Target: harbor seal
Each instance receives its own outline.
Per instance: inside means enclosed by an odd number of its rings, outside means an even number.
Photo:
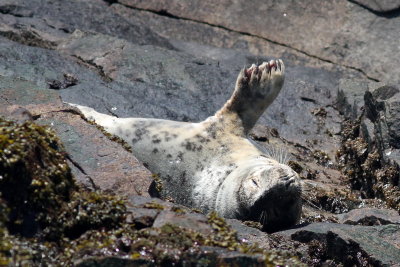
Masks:
[[[118,118],[97,112],[92,108],[76,105],[88,120],[93,120],[107,131],[123,139],[132,146],[134,155],[146,165],[153,173],[158,174],[163,184],[163,194],[173,198],[176,203],[199,209],[205,213],[213,211],[226,218],[232,218],[261,222],[265,231],[274,231],[294,225],[299,221],[301,210],[301,188],[298,175],[288,166],[280,163],[271,157],[251,140],[247,138],[248,133],[268,106],[274,101],[281,89],[284,81],[284,63],[280,60],[271,60],[258,66],[254,65],[241,71],[238,76],[233,94],[223,107],[212,116],[199,123],[180,122],[159,119],[133,118]]]

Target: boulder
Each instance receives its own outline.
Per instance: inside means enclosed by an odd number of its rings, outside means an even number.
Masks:
[[[400,224],[400,216],[398,212],[394,210],[384,209],[364,208],[359,209],[354,209],[347,213],[337,215],[338,221],[343,224],[372,226],[375,225],[398,224]]]
[[[212,1],[203,1],[196,3],[182,3],[177,0],[168,2],[129,0],[117,0],[121,4],[136,9],[148,11],[163,16],[188,21],[194,24],[206,24],[230,32],[256,37],[277,45],[284,46],[286,51],[294,51],[328,62],[344,67],[349,70],[356,70],[365,77],[375,80],[387,82],[398,82],[400,77],[398,56],[394,56],[392,49],[381,49],[382,44],[392,47],[397,47],[397,37],[399,33],[400,18],[395,15],[389,18],[377,16],[353,1],[339,0],[334,1],[316,2],[307,0],[297,1],[274,2],[256,1],[244,4],[240,1],[220,1],[216,3]],[[159,33],[172,39],[179,39],[179,32],[161,27]],[[184,31],[184,35],[189,34],[196,37],[197,32]]]
[[[398,9],[400,8],[400,4],[395,0],[385,0],[377,2],[378,1],[368,0],[355,0],[351,2],[353,2],[371,11],[375,14],[385,17],[388,17],[395,16],[396,13],[398,13]]]
[[[19,0],[5,0],[0,3],[0,13],[2,14],[0,22],[0,34],[4,36],[8,36],[15,40],[21,41],[29,45],[36,45],[45,44],[50,41],[50,47],[52,47],[56,37],[61,37],[71,33],[76,29],[97,32],[126,39],[130,42],[138,44],[153,44],[168,48],[172,47],[166,39],[153,32],[145,25],[145,21],[131,19],[129,22],[108,8],[109,4],[101,0],[87,0],[66,1],[36,0],[29,1]],[[35,38],[39,40],[44,39],[43,41],[35,42],[29,41],[30,38]]]
[[[36,123],[50,126],[57,134],[65,146],[68,162],[76,179],[83,185],[92,190],[99,189],[125,195],[135,194],[148,196],[149,187],[153,180],[149,171],[128,151],[119,144],[109,139],[95,126],[87,123],[76,110],[61,102],[58,92],[53,90],[42,88],[29,81],[16,78],[0,77],[0,115],[8,119],[20,119],[22,114],[27,114],[28,119],[33,119]]]
[[[361,266],[365,265],[386,266],[394,266],[400,262],[400,252],[399,245],[400,225],[390,224],[378,226],[357,226],[329,223],[315,223],[305,226],[280,232],[278,234],[290,237],[291,239],[308,244],[311,250],[315,246],[319,247],[322,258],[333,260],[336,264],[340,263],[346,266],[354,265]]]
[[[68,251],[74,251],[74,263],[82,266],[115,265],[154,265],[155,259],[174,263],[174,255],[182,256],[180,264],[214,264],[261,265],[277,255],[260,253],[260,249],[286,254],[280,264],[297,265],[299,261],[291,261],[294,255],[307,265],[395,265],[398,261],[399,235],[397,210],[400,206],[399,175],[400,150],[399,73],[398,37],[399,29],[398,4],[394,1],[342,0],[315,2],[306,0],[281,2],[205,1],[193,3],[179,1],[93,0],[62,1],[58,0],[5,0],[0,2],[0,115],[20,122],[31,121],[52,127],[65,145],[67,161],[77,181],[87,189],[111,192],[127,197],[125,229],[76,232],[68,243]],[[300,176],[303,182],[304,208],[300,225],[293,229],[269,235],[257,229],[257,223],[228,220],[227,225],[217,218],[209,225],[209,217],[173,203],[149,197],[149,191],[157,187],[150,172],[134,158],[125,144],[83,119],[77,110],[62,102],[67,102],[90,106],[101,112],[121,117],[150,117],[186,121],[200,121],[213,114],[223,105],[232,92],[237,75],[243,67],[273,58],[283,58],[287,70],[284,88],[279,96],[262,117],[250,136],[272,156],[286,161]],[[182,254],[181,241],[171,240],[175,247],[169,249],[170,239],[195,232],[205,236],[213,232],[218,226],[227,236],[213,235],[219,246],[200,245]],[[158,245],[140,249],[140,237],[151,243],[162,239]],[[240,241],[250,253],[230,250],[236,241]],[[51,246],[48,258],[56,259],[58,246]],[[98,249],[95,244],[100,239],[110,245]],[[164,258],[150,252],[155,247],[164,253]],[[88,217],[71,216],[77,224]],[[237,230],[237,240],[233,243],[233,232],[227,229]],[[0,232],[10,236],[3,228],[4,222],[0,222]],[[218,243],[219,237],[228,239],[229,243]],[[73,201],[79,208],[79,198]],[[65,252],[63,258],[71,260]],[[140,259],[124,259],[129,256]]]

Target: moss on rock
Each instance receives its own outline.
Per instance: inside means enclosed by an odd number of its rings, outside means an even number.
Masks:
[[[395,162],[386,162],[382,155],[379,153],[378,144],[369,142],[362,133],[361,124],[361,118],[354,121],[348,120],[343,123],[342,128],[342,144],[340,148],[337,152],[337,157],[342,171],[347,177],[351,186],[351,189],[360,191],[362,198],[377,198],[383,200],[389,208],[400,210],[400,186],[399,182],[400,172],[400,168]]]
[[[54,219],[51,214],[53,214],[61,207],[64,202],[69,200],[72,192],[75,187],[70,169],[63,155],[64,149],[61,143],[54,133],[48,127],[40,126],[28,121],[22,124],[19,124],[0,118],[0,191],[2,195],[2,199],[6,202],[10,210],[9,217],[7,224],[11,233],[18,233],[25,236],[31,236],[36,233],[37,229],[42,228],[51,223]]]
[[[117,197],[95,192],[87,192],[79,188],[75,183],[65,157],[65,152],[62,144],[51,129],[28,121],[20,124],[0,118],[0,265],[6,265],[10,263],[22,265],[37,265],[43,261],[50,263],[53,257],[42,255],[51,255],[50,251],[56,255],[59,251],[58,245],[63,239],[74,238],[78,237],[89,229],[112,229],[120,225],[124,218],[126,209],[123,201]]]
[[[113,229],[120,226],[123,221],[124,221],[126,209],[124,202],[121,198],[114,196],[97,192],[88,192],[82,189],[80,189],[72,194],[70,201],[63,206],[57,214],[57,220],[56,220],[42,231],[42,235],[47,240],[57,241],[63,238],[67,238],[74,239],[80,236],[88,230],[99,229]]]
[[[255,246],[240,242],[236,234],[223,219],[212,213],[208,215],[208,222],[213,230],[209,235],[174,225],[167,224],[159,228],[150,227],[142,229],[137,228],[126,220],[127,210],[125,201],[118,197],[98,192],[89,192],[76,185],[66,161],[63,146],[50,128],[39,126],[31,122],[19,124],[0,118],[0,265],[31,266],[53,265],[58,266],[71,266],[88,259],[89,266],[95,266],[98,259],[115,256],[119,259],[124,259],[144,261],[156,265],[192,265],[201,262],[214,266],[227,264],[223,258],[228,252],[239,253],[237,260],[228,255],[226,259],[229,263],[238,264],[244,257],[249,262],[253,261],[262,266],[291,265],[299,265],[297,258],[273,252],[267,252]],[[149,204],[143,208],[162,210],[163,206],[155,202]],[[178,208],[174,211],[182,216],[182,210]]]
[[[235,232],[231,230],[223,219],[212,213],[209,217],[209,221],[215,231],[208,235],[174,225],[166,224],[159,228],[148,228],[136,230],[134,226],[125,224],[120,228],[107,231],[88,231],[79,238],[68,243],[63,254],[65,258],[61,259],[63,263],[72,264],[82,260],[107,256],[111,257],[116,256],[133,260],[141,259],[153,263],[154,266],[169,266],[196,265],[200,260],[207,261],[207,266],[222,266],[220,255],[212,249],[226,249],[237,252],[242,256],[244,252],[250,259],[252,255],[258,255],[256,266],[283,266],[287,265],[298,266],[303,265],[297,258],[289,255],[283,255],[276,252],[267,252],[257,247],[243,243],[238,240]]]

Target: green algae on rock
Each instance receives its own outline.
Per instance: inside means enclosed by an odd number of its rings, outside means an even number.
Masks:
[[[389,207],[400,211],[400,186],[399,182],[400,176],[400,167],[394,162],[387,162],[379,152],[378,148],[379,144],[375,143],[370,143],[364,136],[360,117],[356,121],[348,120],[343,123],[342,128],[342,144],[340,148],[337,152],[338,161],[343,173],[347,176],[352,189],[360,191],[362,198],[378,198],[385,202],[388,208]]]
[[[20,124],[0,119],[0,265],[18,265],[25,266],[56,265],[69,266],[79,264],[83,266],[96,266],[96,262],[106,258],[111,262],[115,260],[127,260],[126,264],[133,264],[138,261],[153,265],[196,264],[205,263],[209,266],[236,264],[244,261],[256,266],[302,265],[296,257],[263,250],[255,245],[250,245],[238,239],[236,234],[226,222],[214,213],[208,215],[207,222],[211,227],[211,232],[207,234],[168,223],[158,228],[152,227],[140,229],[126,219],[128,214],[125,201],[118,197],[98,192],[89,192],[76,185],[66,161],[63,146],[53,132],[47,127],[39,126],[29,121]],[[160,210],[165,208],[160,204],[151,201],[143,208]],[[172,210],[177,214],[184,214],[183,209],[176,207]]]
[[[43,262],[50,264],[56,258],[61,256],[59,248],[64,239],[77,237],[89,229],[110,229],[119,226],[125,214],[125,206],[120,198],[94,192],[87,192],[77,187],[65,158],[65,152],[63,146],[52,130],[47,127],[37,125],[29,121],[20,124],[0,118],[0,265],[14,264],[19,265],[38,265]]]
[[[24,235],[30,237],[37,234],[37,232],[49,225],[56,219],[55,215],[65,202],[70,199],[71,193],[75,186],[70,170],[65,160],[63,146],[50,128],[39,126],[31,122],[20,124],[0,118],[0,252],[0,266],[17,265],[26,266],[45,261],[50,263],[52,258],[58,253],[55,245],[47,242],[40,242],[34,238],[24,239]]]
[[[70,263],[78,264],[80,266],[97,266],[96,262],[105,257],[117,257],[128,260],[126,266],[140,259],[145,261],[151,266],[179,266],[186,265],[191,266],[206,261],[208,266],[224,266],[224,260],[221,255],[231,252],[240,257],[248,257],[249,261],[254,260],[251,266],[268,266],[289,265],[301,266],[302,264],[296,257],[284,256],[274,252],[267,252],[262,250],[256,246],[251,246],[241,242],[237,239],[236,235],[227,225],[223,219],[211,214],[208,219],[215,230],[210,234],[203,234],[193,230],[170,224],[166,224],[159,228],[148,228],[137,230],[131,225],[125,224],[120,228],[108,231],[89,231],[77,239],[67,244],[64,255],[73,259]],[[233,264],[238,264],[239,262],[232,261]]]
[[[69,167],[63,155],[64,151],[63,146],[53,132],[48,127],[40,126],[28,121],[22,124],[19,124],[0,118],[0,188],[1,196],[5,201],[10,209],[8,227],[11,233],[18,233],[24,236],[31,236],[35,234],[37,230],[51,223],[54,218],[49,215],[58,210],[64,202],[70,199],[71,193],[75,186]]]
[[[125,217],[126,208],[122,199],[118,197],[97,192],[87,192],[81,189],[72,193],[71,200],[64,205],[57,214],[57,219],[53,223],[43,230],[42,234],[47,240],[58,241],[62,238],[67,238],[74,239],[80,236],[88,230],[105,229],[113,229],[119,227]]]

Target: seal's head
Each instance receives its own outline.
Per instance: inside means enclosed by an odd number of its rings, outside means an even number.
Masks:
[[[300,180],[297,174],[288,166],[266,158],[264,159],[255,161],[238,168],[230,174],[222,184],[218,193],[216,204],[216,210],[221,216],[243,220],[248,220],[260,222],[263,226],[263,230],[269,232],[277,231],[295,225],[299,221],[301,213],[301,189]]]

